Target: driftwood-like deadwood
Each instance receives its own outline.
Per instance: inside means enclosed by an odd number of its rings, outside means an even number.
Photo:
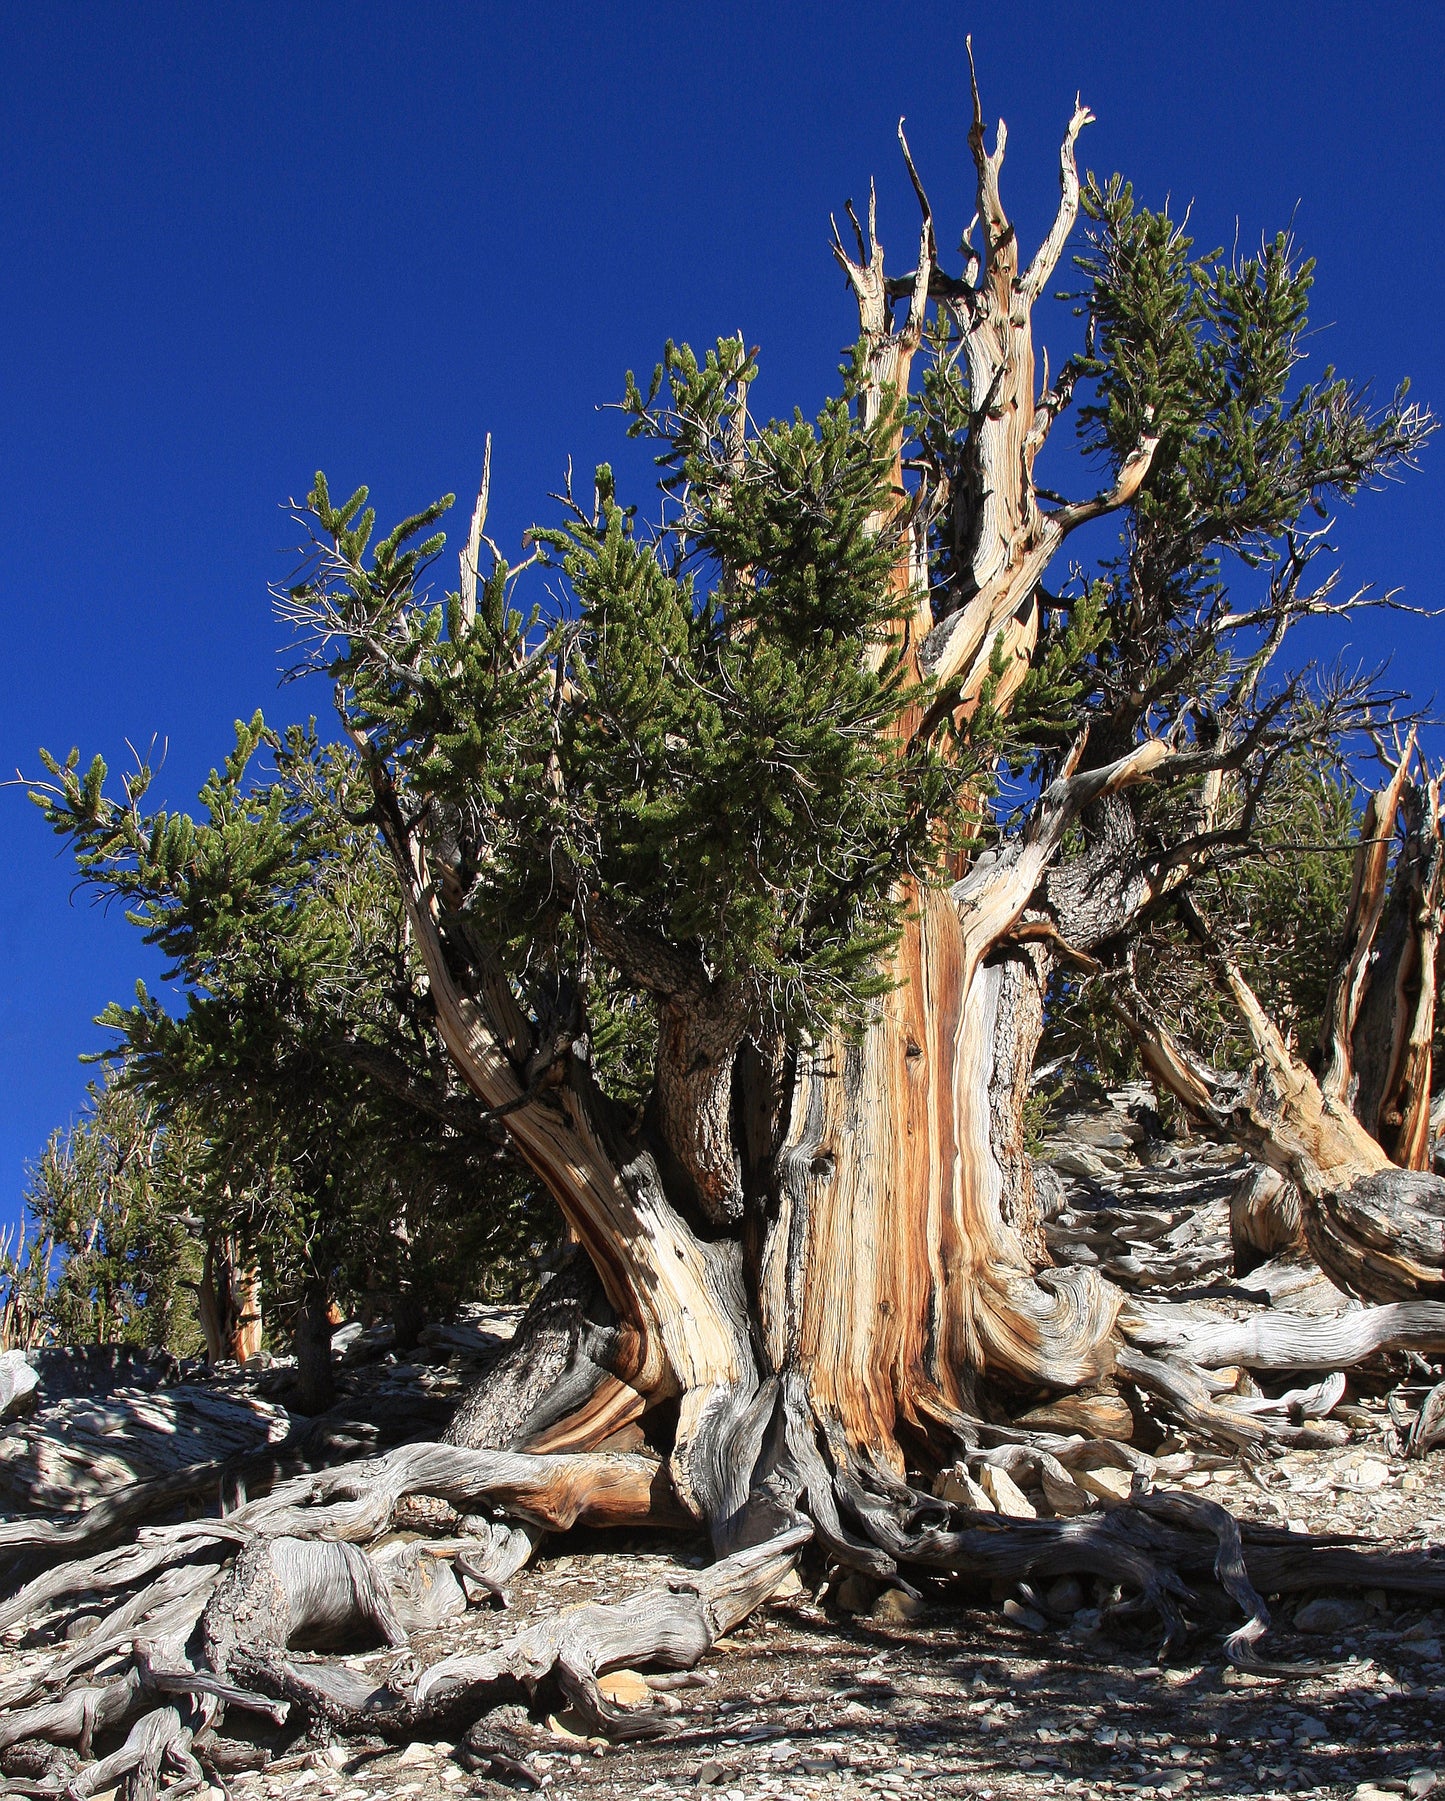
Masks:
[[[692,1668],[716,1642],[749,1614],[779,1586],[812,1534],[804,1524],[687,1577],[621,1604],[581,1606],[524,1631],[489,1654],[444,1659],[419,1677],[408,1695],[413,1706],[433,1705],[464,1693],[475,1699],[508,1678],[531,1689],[553,1673],[568,1699],[594,1728],[625,1736],[656,1728],[659,1715],[621,1712],[602,1697],[595,1679],[611,1670],[636,1665],[674,1670]]]
[[[1244,1276],[1281,1254],[1306,1248],[1299,1191],[1277,1171],[1264,1165],[1253,1165],[1241,1179],[1230,1201],[1230,1224],[1236,1274]]]
[[[1361,825],[1341,959],[1333,979],[1321,1037],[1321,1089],[1331,1099],[1348,1106],[1394,1164],[1419,1172],[1431,1167],[1430,1105],[1436,990],[1436,954],[1440,930],[1445,849],[1442,845],[1439,777],[1409,782],[1410,767],[1419,754],[1412,730],[1384,787],[1371,795]],[[1391,871],[1389,856],[1399,816],[1402,839]]]
[[[490,1535],[425,1545],[384,1539],[396,1503],[413,1493],[445,1498],[469,1526],[480,1506],[533,1524],[515,1535],[529,1551],[538,1519],[557,1527],[585,1518],[654,1517],[658,1466],[640,1458],[479,1452],[424,1443],[318,1477],[298,1478],[225,1518],[153,1528],[144,1544],[50,1573],[24,1596],[32,1620],[67,1597],[135,1590],[23,1692],[0,1697],[0,1748],[34,1738],[92,1753],[96,1735],[131,1728],[119,1750],[84,1768],[69,1792],[86,1795],[121,1779],[131,1794],[153,1794],[167,1766],[185,1786],[193,1776],[192,1736],[222,1708],[283,1715],[289,1706],[337,1731],[407,1740],[426,1728],[460,1729],[494,1703],[527,1693],[548,1707],[568,1702],[591,1728],[621,1739],[660,1731],[667,1717],[659,1707],[621,1708],[602,1695],[597,1678],[616,1668],[687,1670],[775,1589],[814,1536],[832,1559],[893,1582],[950,1576],[997,1582],[1083,1573],[1126,1590],[1123,1612],[1143,1602],[1157,1613],[1168,1645],[1183,1634],[1193,1586],[1213,1575],[1243,1614],[1224,1642],[1229,1657],[1248,1665],[1269,1622],[1262,1594],[1360,1582],[1421,1596],[1445,1596],[1445,1567],[1427,1556],[1380,1556],[1263,1527],[1239,1528],[1221,1507],[1154,1486],[1154,1460],[1125,1446],[957,1420],[955,1424],[994,1445],[969,1455],[982,1475],[987,1464],[1044,1487],[1057,1517],[1023,1520],[926,1494],[850,1443],[838,1426],[812,1413],[801,1377],[772,1385],[748,1428],[751,1479],[733,1503],[732,1531],[757,1541],[620,1604],[583,1606],[531,1625],[482,1654],[463,1653],[379,1685],[350,1666],[293,1653],[362,1635],[396,1646],[458,1614],[465,1602],[446,1562],[487,1564],[511,1536],[499,1519]],[[1132,1494],[1086,1487],[1091,1469],[1133,1469]],[[131,1663],[100,1682],[82,1672],[128,1649]],[[199,1618],[200,1664],[186,1656]]]
[[[1211,958],[1222,992],[1229,997],[1252,1042],[1258,1060],[1245,1078],[1224,1077],[1197,1061],[1137,995],[1115,999],[1116,1010],[1132,1032],[1151,1076],[1219,1134],[1232,1137],[1298,1188],[1307,1248],[1330,1277],[1347,1291],[1374,1302],[1445,1300],[1445,1177],[1398,1167],[1345,1103],[1328,1090],[1287,1043],[1232,959],[1213,949]]]
[[[1205,1369],[1236,1365],[1258,1371],[1295,1370],[1342,1370],[1361,1363],[1382,1349],[1413,1351],[1426,1356],[1445,1353],[1445,1305],[1438,1302],[1397,1303],[1343,1312],[1331,1317],[1314,1317],[1271,1310],[1242,1321],[1212,1319],[1187,1308],[1161,1303],[1129,1302],[1121,1319],[1129,1338],[1140,1346],[1175,1351]]]

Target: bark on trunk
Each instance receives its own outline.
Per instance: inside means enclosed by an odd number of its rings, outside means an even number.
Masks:
[[[445,1442],[476,1449],[582,1450],[595,1448],[628,1424],[642,1409],[642,1396],[614,1376],[625,1338],[591,1263],[580,1249],[574,1249],[532,1302],[505,1352],[464,1397],[444,1436]]]
[[[815,1409],[841,1426],[851,1447],[902,1474],[901,1428],[920,1450],[931,1439],[944,1450],[959,1416],[975,1412],[977,1376],[1070,1388],[1108,1373],[1117,1300],[1090,1270],[1042,1271],[1048,1262],[1023,1136],[1023,1103],[1041,1024],[1048,959],[1037,946],[1006,951],[971,964],[956,901],[948,894],[923,894],[898,951],[895,987],[860,1043],[834,1037],[800,1060],[759,1280],[762,1325],[771,1365],[802,1370]]]
[[[310,1281],[305,1286],[295,1314],[293,1341],[297,1364],[297,1404],[302,1414],[312,1416],[325,1412],[336,1400],[331,1351],[333,1328],[330,1297],[326,1285],[318,1281]]]
[[[658,1003],[655,1095],[640,1127],[625,1127],[591,1084],[583,1026],[526,1018],[487,948],[474,943],[416,821],[400,804],[386,767],[359,733],[447,1049],[485,1106],[499,1111],[516,1148],[551,1192],[597,1273],[611,1318],[584,1304],[571,1321],[533,1322],[493,1386],[467,1406],[453,1433],[470,1443],[593,1446],[634,1415],[676,1402],[670,1473],[677,1494],[725,1546],[778,1530],[804,1487],[820,1507],[820,1452],[898,1476],[906,1465],[900,1431],[939,1456],[956,1452],[979,1377],[1064,1389],[1108,1374],[1118,1298],[1093,1272],[1049,1270],[1023,1142],[1023,1107],[1051,952],[1006,942],[1078,811],[1157,768],[1165,747],[1147,743],[1107,768],[1077,775],[1077,750],[1022,839],[947,890],[918,893],[893,962],[894,988],[861,1038],[766,1050],[753,1041],[747,993],[704,981],[680,949],[638,945],[595,908],[590,924],[600,952]],[[1074,143],[1089,114],[1076,110],[1060,153],[1061,203],[1051,232],[1027,268],[998,193],[1004,134],[989,152],[976,93],[972,147],[984,241],[960,280],[940,272],[930,209],[909,159],[923,217],[916,268],[888,279],[872,216],[855,260],[834,244],[858,302],[863,346],[862,415],[875,422],[906,388],[930,302],[946,307],[961,333],[977,412],[968,461],[949,498],[952,574],[945,593],[930,593],[928,520],[907,515],[900,426],[895,448],[895,499],[875,524],[901,533],[895,573],[904,664],[920,691],[899,727],[899,754],[943,712],[967,717],[988,684],[993,707],[1005,709],[1027,670],[1038,631],[1038,582],[1070,531],[1129,501],[1147,471],[1155,442],[1146,436],[1104,494],[1046,510],[1033,487],[1033,463],[1067,394],[1036,387],[1030,311],[1054,269],[1078,209]],[[563,1382],[550,1406],[538,1402],[547,1371]]]
[[[210,1235],[207,1240],[202,1275],[198,1288],[198,1311],[209,1362],[235,1361],[242,1364],[261,1349],[263,1334],[259,1273],[254,1264],[241,1259],[235,1240],[228,1235]]]

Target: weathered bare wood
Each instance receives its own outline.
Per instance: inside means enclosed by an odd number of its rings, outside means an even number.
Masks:
[[[1278,1172],[1264,1165],[1254,1165],[1244,1174],[1230,1199],[1230,1228],[1236,1274],[1244,1275],[1284,1252],[1304,1248],[1305,1242],[1300,1200],[1297,1189]]]
[[[1163,1303],[1130,1302],[1120,1319],[1128,1338],[1142,1347],[1178,1352],[1194,1364],[1208,1369],[1236,1365],[1255,1370],[1340,1370],[1354,1366],[1382,1350],[1411,1350],[1426,1356],[1445,1352],[1445,1304],[1434,1302],[1395,1303],[1320,1317],[1269,1309],[1242,1320],[1211,1320]]]
[[[40,1612],[51,1602],[78,1593],[112,1594],[175,1563],[188,1561],[198,1552],[195,1541],[168,1534],[88,1558],[67,1562],[32,1579],[0,1604],[0,1632]],[[207,1536],[222,1540],[229,1536],[220,1522]]]
[[[138,1672],[131,1670],[108,1682],[76,1686],[59,1699],[26,1708],[17,1708],[0,1715],[0,1749],[36,1739],[58,1744],[76,1744],[82,1758],[89,1759],[94,1735],[120,1725],[141,1701],[141,1680]]]
[[[508,1678],[533,1690],[548,1675],[555,1675],[567,1697],[592,1726],[620,1737],[656,1730],[664,1711],[623,1712],[605,1700],[597,1686],[597,1677],[615,1668],[654,1665],[666,1669],[691,1669],[721,1635],[725,1635],[776,1589],[813,1533],[806,1524],[720,1561],[702,1571],[674,1578],[667,1589],[652,1589],[626,1603],[580,1606],[529,1628],[487,1654],[447,1658],[418,1676],[409,1696],[415,1707],[465,1694],[473,1701]]]
[[[408,1495],[430,1495],[467,1514],[491,1506],[550,1530],[567,1530],[573,1525],[677,1524],[684,1520],[670,1491],[666,1467],[645,1456],[615,1453],[560,1453],[544,1455],[496,1451],[473,1451],[454,1445],[423,1442],[399,1447],[380,1459],[364,1461],[280,1485],[272,1494],[249,1504],[216,1525],[235,1535],[319,1537],[368,1542],[388,1527],[397,1502]],[[188,1530],[205,1533],[210,1527],[200,1523]]]
[[[268,1537],[247,1542],[208,1603],[201,1624],[207,1664],[215,1673],[226,1675],[235,1643],[282,1649],[295,1644],[332,1645],[360,1626],[371,1626],[387,1644],[402,1645],[407,1637],[383,1574],[356,1546],[335,1540]]]
[[[213,1673],[158,1660],[157,1646],[147,1640],[136,1640],[134,1656],[135,1667],[146,1690],[161,1695],[195,1696],[223,1703],[226,1707],[262,1714],[277,1724],[284,1724],[289,1716],[289,1704],[242,1688]]]
[[[1204,1069],[1136,995],[1113,997],[1116,1010],[1133,1035],[1150,1074],[1203,1120],[1237,1140],[1298,1187],[1307,1246],[1327,1274],[1344,1289],[1372,1302],[1445,1298],[1445,1178],[1398,1168],[1346,1105],[1328,1093],[1290,1047],[1232,960],[1216,951],[1212,957],[1222,991],[1231,998],[1259,1058],[1249,1077],[1241,1081]]]
[[[1322,1065],[1320,1083],[1323,1092],[1334,1101],[1347,1103],[1354,1074],[1354,1034],[1369,981],[1371,953],[1385,908],[1391,843],[1396,817],[1414,751],[1414,731],[1385,788],[1372,794],[1366,806],[1355,859],[1342,956],[1332,981],[1321,1033]]]
[[[190,1752],[192,1734],[174,1707],[164,1706],[151,1711],[134,1724],[122,1748],[81,1770],[67,1786],[66,1793],[71,1801],[80,1801],[114,1786],[126,1780],[129,1801],[154,1801],[163,1764],[170,1761],[198,1787],[204,1782],[204,1774]]]
[[[1411,1456],[1423,1456],[1445,1441],[1445,1381],[1432,1389],[1423,1403],[1411,1432],[1408,1449]]]
[[[281,1446],[195,1464],[159,1477],[143,1479],[107,1494],[75,1518],[57,1521],[38,1517],[0,1521],[0,1551],[41,1547],[56,1550],[98,1547],[132,1526],[167,1511],[178,1503],[219,1492],[224,1484],[239,1480],[249,1492],[261,1492],[293,1455]]]
[[[241,1258],[235,1240],[226,1234],[208,1236],[201,1280],[197,1292],[200,1321],[211,1363],[230,1361],[243,1363],[261,1349],[263,1331],[259,1272]]]
[[[1400,797],[1401,832],[1388,901],[1371,953],[1369,982],[1356,1016],[1351,1051],[1355,1075],[1354,1112],[1399,1166],[1424,1171],[1430,1165],[1432,1058],[1436,1010],[1436,964],[1441,925],[1445,854],[1441,828],[1440,777],[1425,780],[1405,785]]]

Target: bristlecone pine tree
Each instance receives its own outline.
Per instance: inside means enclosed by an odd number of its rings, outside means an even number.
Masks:
[[[485,475],[454,594],[432,605],[421,590],[444,500],[375,542],[365,489],[338,506],[316,479],[311,560],[282,600],[326,667],[400,885],[442,1039],[462,1076],[567,1217],[581,1251],[440,1443],[281,1489],[219,1522],[216,1560],[245,1545],[202,1607],[208,1675],[178,1673],[178,1627],[168,1639],[172,1688],[278,1693],[333,1722],[406,1733],[448,1711],[474,1718],[514,1680],[557,1684],[593,1722],[624,1733],[652,1725],[603,1699],[595,1675],[623,1663],[689,1664],[775,1586],[811,1538],[832,1562],[903,1583],[910,1571],[1008,1577],[1084,1569],[1140,1593],[1177,1630],[1181,1575],[1217,1575],[1248,1616],[1227,1647],[1244,1658],[1268,1620],[1258,1591],[1353,1578],[1445,1591],[1441,1568],[1238,1530],[1220,1508],[1137,1484],[1133,1504],[1094,1512],[1070,1475],[1104,1463],[1148,1473],[1121,1390],[1233,1447],[1299,1438],[1299,1421],[1217,1398],[1199,1362],[1289,1366],[1331,1368],[1385,1342],[1442,1348],[1442,1181],[1412,1172],[1431,1033],[1410,1025],[1411,1076],[1390,1086],[1393,1137],[1350,1109],[1364,1082],[1368,954],[1400,788],[1371,817],[1347,972],[1329,1006],[1332,1059],[1316,1076],[1273,1025],[1205,911],[1206,878],[1246,856],[1285,772],[1398,718],[1374,682],[1280,672],[1279,649],[1294,622],[1353,608],[1315,568],[1325,545],[1311,514],[1409,463],[1431,423],[1401,396],[1377,414],[1335,373],[1301,373],[1310,267],[1281,236],[1249,258],[1199,257],[1171,219],[1075,172],[1082,106],[1066,127],[1057,218],[1028,261],[1001,200],[1004,126],[989,140],[974,88],[977,217],[951,273],[905,142],[923,221],[912,267],[888,273],[872,210],[833,243],[862,324],[842,395],[815,420],[759,424],[748,411],[755,353],[729,339],[701,358],[671,345],[646,391],[629,378],[623,411],[660,468],[660,513],[645,526],[606,470],[513,568],[487,540]],[[1297,1184],[1319,1254],[1369,1302],[1346,1333],[1216,1333],[1198,1355],[1088,1267],[1050,1267],[1023,1119],[1050,975],[1063,964],[1105,971],[1159,1075]],[[452,1659],[391,1690],[285,1655],[290,1637],[360,1615],[395,1641],[407,1626],[395,1569],[357,1551],[412,1493],[449,1501],[481,1537],[467,1567],[500,1582],[548,1526],[692,1518],[708,1529],[719,1561],[689,1586],[536,1626],[484,1657]],[[1161,918],[1188,930],[1258,1054],[1229,1091],[1128,988],[1128,945]],[[938,1471],[978,1449],[1044,1480],[1059,1517],[1012,1521],[931,1492]],[[1033,318],[1083,205],[1085,350],[1054,373],[1036,363]],[[1039,486],[1035,462],[1077,391],[1082,444],[1102,473],[1097,494],[1069,502]],[[1064,570],[1071,535],[1114,515],[1121,547],[1090,581]],[[1433,1021],[1433,912],[1414,931],[1412,1020]],[[546,610],[519,611],[535,566],[549,565]]]

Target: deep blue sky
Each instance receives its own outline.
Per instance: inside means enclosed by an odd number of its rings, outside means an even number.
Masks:
[[[184,805],[228,743],[231,720],[261,704],[281,718],[307,701],[275,684],[281,633],[266,600],[295,532],[278,506],[324,466],[338,491],[367,480],[385,518],[476,480],[484,431],[495,435],[493,531],[508,542],[541,511],[571,452],[581,473],[615,448],[616,420],[597,411],[670,335],[700,343],[740,328],[764,350],[761,408],[817,404],[854,322],[826,243],[828,213],[879,176],[881,236],[901,268],[917,233],[893,138],[901,112],[948,244],[970,216],[963,32],[973,30],[988,113],[1010,125],[1005,195],[1029,245],[1052,213],[1058,139],[1077,88],[1099,118],[1080,146],[1085,165],[1126,171],[1150,202],[1192,200],[1198,240],[1249,243],[1290,218],[1318,262],[1319,355],[1388,391],[1403,373],[1439,412],[1445,404],[1442,298],[1445,10],[1426,3],[1000,4],[660,5],[68,4],[6,8],[0,30],[0,344],[0,602],[5,620],[0,770],[35,772],[37,744],[124,759],[124,742],[170,741],[158,794]],[[14,1212],[24,1163],[81,1101],[99,1007],[154,970],[122,920],[70,899],[71,877],[37,814],[10,788],[0,799],[0,1218]],[[1418,603],[1437,603],[1445,444],[1408,485],[1368,499],[1340,525],[1347,579],[1403,585]],[[1443,626],[1386,620],[1354,635],[1358,654],[1390,648],[1417,693],[1441,689]],[[1039,316],[1043,340],[1066,344],[1068,319]]]

